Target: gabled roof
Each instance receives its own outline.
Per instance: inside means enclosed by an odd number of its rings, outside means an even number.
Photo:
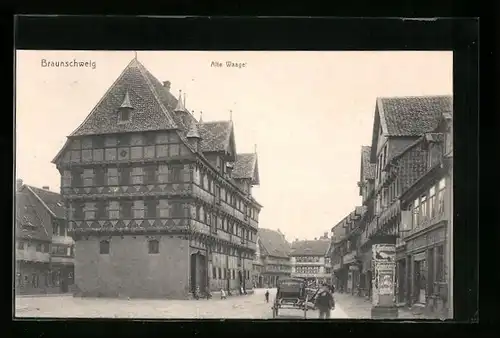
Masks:
[[[60,219],[65,219],[66,217],[64,203],[62,198],[60,194],[47,190],[28,185],[24,185],[23,189],[26,189],[33,194],[34,197],[38,199],[38,200],[47,210],[54,217]]]
[[[201,152],[222,152],[229,151],[231,147],[231,137],[233,133],[233,125],[232,121],[215,121],[213,122],[206,122],[198,124],[198,129],[202,138],[201,143]]]
[[[290,250],[290,243],[286,241],[284,235],[277,231],[272,230],[263,228],[258,228],[258,234],[262,248],[265,250],[260,254],[264,256],[266,255],[276,257],[285,258],[289,256]]]
[[[372,138],[371,161],[375,162],[377,141],[379,136],[379,128],[381,128],[384,136],[393,137],[417,137],[434,130],[438,125],[441,119],[444,114],[452,114],[453,108],[453,97],[450,95],[441,95],[439,96],[418,96],[377,98]]]
[[[232,172],[232,177],[235,179],[251,179],[253,184],[259,184],[259,178],[257,158],[257,153],[247,153],[245,154],[237,154],[235,163],[234,168]]]
[[[36,202],[34,197],[27,191],[21,191],[16,193],[16,237],[27,239],[35,239],[43,241],[50,241],[51,239],[45,226],[50,226],[44,224],[39,214],[41,205]]]
[[[296,241],[292,243],[292,248],[290,256],[324,256],[326,255],[330,245],[330,239],[320,239],[318,240],[312,240]]]
[[[371,147],[369,146],[362,146],[361,157],[361,168],[360,173],[361,177],[361,181],[375,179],[375,171],[376,167],[375,163],[371,163],[370,158],[371,151]]]
[[[176,129],[177,127],[170,113],[175,107],[177,101],[162,85],[135,57],[127,66],[93,109],[84,121],[70,136],[75,136],[140,131],[172,129]],[[128,103],[133,107],[132,118],[132,122],[119,124],[117,111],[127,97],[128,92]]]

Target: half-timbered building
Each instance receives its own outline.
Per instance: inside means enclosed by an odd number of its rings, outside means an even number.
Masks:
[[[260,275],[258,281],[258,285],[269,287],[276,287],[280,278],[291,276],[292,268],[289,255],[291,248],[290,244],[286,239],[283,233],[270,229],[260,228],[258,232],[259,238],[258,244],[260,253],[261,267]]]
[[[135,57],[126,67],[83,122],[68,137],[64,146],[53,160],[61,175],[61,193],[66,202],[67,216],[75,242],[75,280],[81,295],[185,298],[198,287],[202,291],[225,289],[243,289],[251,287],[250,278],[261,206],[252,196],[252,186],[259,184],[257,153],[240,154],[236,152],[234,126],[232,121],[203,122],[196,119],[186,108],[180,92],[177,100],[170,90],[170,81],[161,83]]]

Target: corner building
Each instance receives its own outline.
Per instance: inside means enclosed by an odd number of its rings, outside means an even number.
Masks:
[[[68,138],[64,146],[53,160],[61,175],[61,194],[64,199],[69,224],[75,243],[75,282],[80,295],[89,296],[160,298],[187,298],[197,286],[202,291],[224,289],[250,289],[252,264],[256,244],[259,213],[262,207],[252,196],[252,186],[259,184],[257,153],[236,154],[234,127],[232,121],[205,122],[196,120],[186,108],[180,93],[177,100],[170,91],[170,81],[159,82],[137,59],[133,59],[83,122]]]

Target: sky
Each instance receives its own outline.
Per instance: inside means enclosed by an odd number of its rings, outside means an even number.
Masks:
[[[359,178],[362,145],[370,145],[376,98],[391,96],[452,95],[452,52],[303,52],[299,51],[273,52],[188,52],[182,51],[154,52],[138,51],[137,58],[159,81],[171,81],[171,91],[176,95],[180,89],[186,96],[186,106],[198,119],[202,110],[204,121],[229,120],[231,113],[234,124],[237,152],[253,152],[257,144],[260,186],[253,189],[254,196],[263,207],[259,220],[259,227],[280,230],[288,240],[319,238],[361,203],[357,182]],[[16,51],[16,178],[21,178],[25,183],[59,192],[60,186],[59,172],[51,161],[62,147],[66,139],[82,122],[135,55],[134,51]],[[88,62],[84,67],[47,67],[51,61],[67,61]],[[226,67],[226,61],[240,63],[243,67]],[[221,67],[214,66],[218,62],[222,63]]]

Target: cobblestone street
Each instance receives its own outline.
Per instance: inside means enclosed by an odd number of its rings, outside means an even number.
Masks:
[[[210,300],[128,300],[97,298],[75,298],[71,296],[43,297],[17,297],[16,302],[16,317],[45,317],[68,318],[139,318],[162,319],[186,318],[191,319],[229,319],[233,318],[248,319],[272,319],[272,298],[267,304],[264,297],[265,289],[257,289],[254,294],[245,296],[235,296],[222,300],[216,296]],[[303,319],[303,311],[290,309],[282,309],[279,314],[279,319]],[[332,313],[332,318],[348,318],[340,303]],[[313,319],[318,317],[318,311],[308,311],[308,318]],[[275,293],[276,289],[269,289],[271,294]]]

